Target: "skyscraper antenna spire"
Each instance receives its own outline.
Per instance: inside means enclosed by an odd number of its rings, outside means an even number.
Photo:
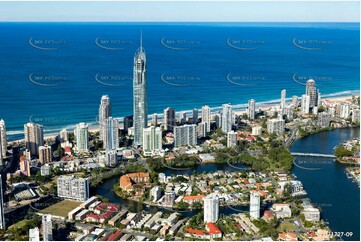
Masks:
[[[142,49],[142,31],[141,29],[140,38],[140,49]]]

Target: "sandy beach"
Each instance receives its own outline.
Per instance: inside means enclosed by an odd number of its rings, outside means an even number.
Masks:
[[[327,98],[321,100],[325,100],[335,102],[340,102],[351,101],[352,97],[353,96],[342,96],[344,97],[341,97]],[[261,108],[264,110],[269,110],[270,108],[278,106],[278,104],[271,104],[267,105],[257,106],[257,102],[256,104],[256,109]],[[246,110],[237,110],[233,112],[237,115],[241,115],[247,112],[246,111]],[[357,95],[356,97],[358,97]]]
[[[351,101],[352,97],[353,96],[345,96],[341,97],[335,97],[322,99],[322,100],[326,100],[334,102],[340,102]],[[256,107],[257,109],[261,108],[263,110],[268,110],[273,107],[275,107],[279,104],[260,105],[257,105],[257,103],[256,103]],[[48,140],[55,139],[55,137],[60,133],[53,133],[55,134],[50,134],[44,135],[44,140]],[[90,132],[96,132],[100,130],[98,129],[100,128],[93,125],[87,129]],[[245,111],[247,110],[234,110],[234,114],[237,115],[241,115],[247,112]],[[19,143],[24,142],[24,139],[17,139],[19,140],[8,141],[9,144],[15,143]],[[67,130],[71,132],[74,130]],[[162,123],[161,121],[158,123]]]

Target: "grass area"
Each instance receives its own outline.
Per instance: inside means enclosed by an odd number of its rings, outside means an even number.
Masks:
[[[24,227],[29,221],[30,220],[25,219],[23,220],[22,220],[14,224],[7,228],[10,230],[11,229],[15,229]]]
[[[282,223],[281,223],[277,229],[280,232],[292,232],[297,231],[297,226],[295,224],[288,222],[284,222]]]
[[[57,216],[61,216],[66,217],[70,211],[74,209],[82,203],[80,202],[67,200],[63,200],[50,206],[43,209],[39,212],[46,214],[49,214]]]

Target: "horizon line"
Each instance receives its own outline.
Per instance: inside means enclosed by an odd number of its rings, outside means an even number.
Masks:
[[[360,24],[360,21],[344,21],[340,22],[326,21],[321,22],[317,21],[312,22],[294,21],[287,22],[281,21],[271,21],[267,22],[261,21],[257,22],[253,21],[238,21],[240,22],[234,21],[128,21],[130,22],[124,21],[116,21],[118,20],[110,21],[103,21],[71,20],[25,20],[8,20],[10,21],[4,20],[0,20],[0,23],[111,23],[138,24],[142,23],[143,24],[152,24],[150,23],[164,24],[175,23],[173,24],[185,23],[189,24],[190,23],[202,23],[207,24],[205,23],[224,24]]]

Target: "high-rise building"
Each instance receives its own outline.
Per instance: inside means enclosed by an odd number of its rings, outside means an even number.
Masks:
[[[68,131],[66,129],[62,129],[60,132],[60,133],[59,137],[60,135],[60,141],[63,142],[64,142],[68,141]]]
[[[262,134],[262,126],[258,125],[254,125],[256,126],[252,126],[252,133],[250,133],[254,136],[258,136]]]
[[[119,119],[118,119],[110,117],[104,120],[105,124],[103,134],[103,149],[107,150],[110,149],[114,149],[119,148]]]
[[[197,124],[198,120],[198,109],[194,109],[193,108],[192,113],[193,124]]]
[[[222,123],[221,127],[223,132],[226,133],[227,133],[232,130],[233,120],[233,109],[231,105],[227,104],[223,104],[222,113]]]
[[[128,132],[128,129],[132,127],[133,127],[133,116],[127,116],[125,117],[124,118],[124,123],[123,121],[124,125],[124,131]]]
[[[350,117],[351,111],[351,105],[348,103],[341,103],[340,112],[340,117],[346,119]]]
[[[293,120],[294,113],[294,109],[292,104],[290,105],[286,105],[285,109],[284,110],[284,115],[286,115],[288,120]]]
[[[0,153],[1,151],[0,157],[5,158],[6,156],[7,148],[7,144],[6,129],[6,125],[4,120],[2,118],[0,121]]]
[[[89,180],[84,178],[77,178],[73,176],[60,176],[57,181],[57,192],[58,196],[63,198],[77,200],[82,201],[86,201],[89,197]]]
[[[50,175],[51,169],[51,168],[48,164],[44,164],[46,165],[41,166],[40,170],[41,172],[41,176],[46,176]]]
[[[294,95],[293,97],[292,95],[292,104],[294,108],[297,108],[298,106],[298,96]]]
[[[43,146],[39,146],[39,160],[42,165],[46,163],[48,163],[52,161],[52,156],[51,147],[47,145]]]
[[[169,107],[164,110],[164,129],[166,130],[173,131],[173,129],[175,125],[175,110],[173,108]]]
[[[248,102],[248,106],[247,113],[248,118],[251,120],[255,119],[255,101],[254,99],[250,99]]]
[[[38,124],[32,123],[28,123],[24,125],[24,133],[26,145],[26,147],[30,152],[31,155],[38,155],[38,150],[39,146],[43,145],[44,141],[43,130],[43,126]]]
[[[285,122],[286,121],[280,118],[276,118],[274,119],[269,119],[267,122],[267,132],[270,134],[274,133],[279,134],[283,134],[284,132]]]
[[[217,222],[219,215],[219,199],[217,195],[215,194],[211,194],[204,198],[204,222],[206,223],[210,222],[213,223]]]
[[[256,191],[252,191],[250,194],[250,214],[251,218],[255,219],[259,219],[260,217],[260,196],[258,192]]]
[[[23,154],[25,158],[26,159],[30,161],[31,159],[31,155],[29,150],[27,148],[23,153]]]
[[[105,165],[107,166],[111,166],[111,167],[116,165],[117,163],[117,152],[114,150],[106,150],[105,155]]]
[[[40,240],[40,235],[39,228],[36,227],[32,229],[29,229],[29,241],[39,242]]]
[[[360,121],[360,110],[359,106],[355,105],[352,109],[352,122],[357,123],[361,122]]]
[[[42,220],[43,234],[43,241],[53,241],[52,223],[52,219],[51,216],[52,215],[46,214],[42,216]]]
[[[194,124],[190,125],[186,125],[174,127],[174,146],[177,147],[182,146],[186,146],[188,145],[193,146],[197,144],[197,126]]]
[[[222,125],[222,117],[221,113],[216,113],[214,116],[214,117],[216,128],[220,128]]]
[[[322,112],[317,114],[317,123],[320,127],[325,128],[325,127],[329,127],[331,119],[331,115],[326,112]]]
[[[105,128],[106,124],[106,120],[111,116],[111,105],[110,100],[108,95],[103,95],[101,98],[99,109],[99,125],[100,139],[104,141],[103,139],[104,137],[104,133],[106,132]]]
[[[206,106],[202,106],[202,122],[206,123],[206,131],[209,132],[210,132],[211,116],[211,111],[209,106],[205,105]]]
[[[155,202],[160,198],[161,194],[161,188],[160,186],[157,186],[153,187],[150,191],[150,192],[149,196],[152,202]]]
[[[88,151],[88,144],[89,140],[88,133],[88,125],[85,123],[80,123],[76,125],[75,133],[77,146],[77,150],[80,151]]]
[[[20,173],[23,175],[28,177],[31,176],[30,169],[30,164],[29,160],[25,159],[23,159],[19,162],[20,168]]]
[[[207,129],[206,131],[207,124],[204,122],[200,122],[202,123],[198,123],[197,126],[197,137],[202,138],[202,137],[206,137],[207,135]]]
[[[1,142],[1,135],[0,137],[0,166],[3,165],[3,156]]]
[[[158,114],[156,113],[155,112],[152,116],[152,125],[156,127],[157,127],[158,123]]]
[[[237,145],[237,137],[238,133],[232,130],[233,131],[229,131],[227,134],[227,147],[233,147]]]
[[[321,100],[322,102],[321,97],[321,93],[319,92],[319,88],[317,91],[317,106],[321,106]]]
[[[314,107],[313,107],[312,111],[314,115],[317,115],[318,113],[318,107],[316,106]]]
[[[186,114],[186,112],[181,111],[179,114],[179,120],[180,124],[185,124],[187,120],[185,119],[187,119]]]
[[[147,127],[148,123],[147,87],[146,66],[146,54],[144,49],[142,46],[142,35],[140,41],[140,47],[135,54],[134,59],[133,82],[133,107],[134,113],[133,111],[134,133],[134,140],[133,145],[138,146],[142,145],[143,137],[142,138],[143,133],[143,129]]]
[[[158,155],[159,155],[161,150],[162,150],[162,130],[158,127],[151,126],[151,127],[143,129],[143,152],[145,156]]]
[[[303,114],[308,114],[310,110],[310,96],[306,95],[302,95],[301,107],[302,113]]]
[[[2,176],[0,173],[0,229],[5,229],[6,227],[5,221],[4,204],[4,200],[3,183]]]
[[[310,105],[309,103],[310,108],[314,108],[312,107],[317,106],[317,100],[318,96],[316,86],[315,80],[311,79],[307,81],[306,86],[306,95],[308,95],[310,99]]]
[[[168,188],[167,188],[165,192],[164,199],[163,198],[163,203],[166,205],[173,205],[175,198],[175,193],[172,189]]]
[[[284,110],[286,103],[286,91],[284,88],[281,92],[281,98],[280,109],[283,110]]]

